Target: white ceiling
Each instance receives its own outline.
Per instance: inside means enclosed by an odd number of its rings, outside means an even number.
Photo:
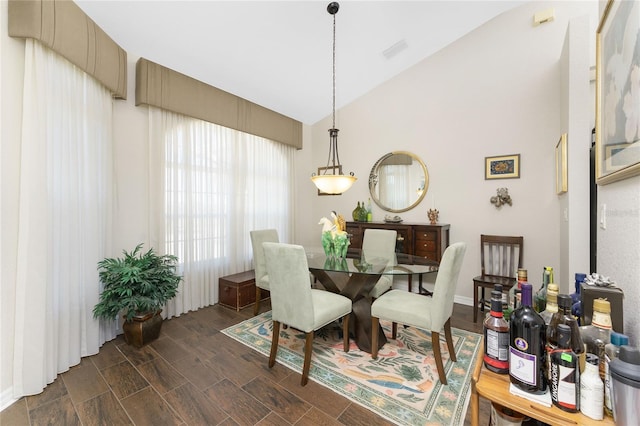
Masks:
[[[161,1],[76,0],[77,4],[132,57],[140,56],[308,124],[312,124],[332,113],[332,17],[326,10],[329,1],[187,1],[183,0]],[[341,1],[336,20],[336,103],[338,108],[352,101],[496,16],[526,1],[522,0],[483,1],[479,0],[449,1]],[[403,41],[407,47],[389,59],[385,58],[384,51]]]

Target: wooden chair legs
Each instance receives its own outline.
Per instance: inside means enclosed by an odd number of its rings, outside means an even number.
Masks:
[[[439,333],[432,331],[431,334],[432,343],[432,347],[439,377],[440,380],[443,385],[447,385],[447,382],[443,364],[439,341]]]
[[[280,322],[276,321],[273,321],[273,328],[271,346],[269,361],[268,365],[271,369],[275,364],[276,357],[277,353],[280,327]]]
[[[445,323],[444,325],[445,337],[449,354],[451,361],[456,362],[457,360],[454,346],[453,345],[451,330],[450,317]]]
[[[447,381],[440,347],[440,333],[438,332],[432,331],[431,336],[433,352],[440,381],[443,385],[447,385]],[[447,347],[451,361],[456,362],[457,360],[452,338],[450,319],[448,319],[444,325],[445,338],[447,345]],[[378,333],[373,332],[372,335],[372,350],[371,355],[373,359],[377,359],[378,351]],[[397,334],[397,323],[392,321],[392,338],[396,340]],[[379,318],[372,317],[372,330],[376,330],[379,326]]]
[[[256,316],[258,314],[260,306],[261,292],[261,288],[256,285],[255,287],[256,289],[255,299],[254,308],[254,316]]]
[[[438,332],[432,332],[432,346],[440,381],[443,385],[447,384],[446,374],[445,374],[440,348],[440,341],[439,343],[440,336]],[[444,324],[445,339],[447,344],[447,347],[451,361],[455,362],[457,361],[451,333],[450,317]]]
[[[343,346],[344,352],[349,352],[349,319],[351,315],[350,314],[346,315],[342,318],[343,328]]]
[[[304,353],[305,351],[304,358],[303,369],[302,371],[301,386],[305,386],[308,381],[308,377],[310,366],[312,351],[314,335],[313,331],[306,333],[305,346]]]
[[[305,334],[304,358],[301,382],[301,386],[305,386],[308,382],[308,378],[310,367],[313,346],[314,332],[312,331]],[[273,321],[273,330],[271,346],[268,367],[272,368],[275,364],[277,354],[280,325],[279,321]],[[350,313],[342,318],[343,326],[343,348],[345,352],[349,352],[349,321]]]

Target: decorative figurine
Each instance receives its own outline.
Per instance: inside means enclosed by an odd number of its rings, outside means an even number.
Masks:
[[[431,225],[435,225],[438,221],[439,211],[436,209],[429,209],[428,212],[428,216]]]
[[[338,215],[334,210],[331,214],[333,222],[325,217],[321,218],[318,224],[323,225],[322,236],[321,241],[325,255],[329,258],[338,258],[342,259],[346,258],[348,247],[350,243],[346,229],[346,222],[342,215]]]
[[[506,188],[498,188],[497,191],[497,195],[493,197],[491,197],[490,202],[495,205],[496,208],[498,208],[505,204],[512,205],[512,201],[511,197],[508,193],[508,189]]]

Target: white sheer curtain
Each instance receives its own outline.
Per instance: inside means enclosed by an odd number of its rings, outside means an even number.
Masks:
[[[409,197],[416,188],[411,188],[409,169],[408,165],[385,165],[380,168],[379,177],[379,186],[380,190],[379,199],[388,207],[394,209],[401,209],[411,204]]]
[[[110,225],[112,100],[108,91],[83,72],[38,42],[28,39],[26,43],[21,155],[18,252],[16,270],[16,304],[13,389],[15,398],[38,393],[60,373],[79,363],[82,356],[95,354],[106,338],[115,336],[115,325],[100,325],[92,316],[93,306],[98,302],[99,284],[96,263],[104,257]]]
[[[251,269],[252,252],[249,231],[254,229],[273,228],[278,230],[281,241],[289,241],[293,238],[294,162],[295,148],[203,121],[150,107],[150,192],[152,196],[149,234],[153,245],[161,252],[171,253],[179,257],[184,279],[177,297],[166,306],[165,314],[170,317],[216,303],[218,299],[218,277]]]

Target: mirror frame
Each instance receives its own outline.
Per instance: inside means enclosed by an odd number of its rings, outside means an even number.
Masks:
[[[424,198],[427,192],[429,185],[429,175],[425,163],[416,155],[407,151],[393,151],[384,155],[374,163],[369,176],[369,190],[371,197],[376,204],[377,205],[384,210],[395,213],[404,212],[415,208]],[[378,170],[381,163],[390,157],[397,154],[400,154],[409,156],[421,166],[425,179],[425,186],[424,190],[417,200],[407,207],[400,209],[392,209],[382,204],[382,203],[378,198],[375,191],[378,181]]]

